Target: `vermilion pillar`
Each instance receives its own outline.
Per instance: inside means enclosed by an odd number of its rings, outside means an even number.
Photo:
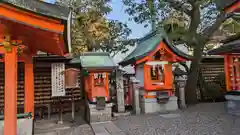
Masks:
[[[229,57],[230,56],[226,55],[224,57],[224,69],[225,73],[226,87],[226,91],[230,91],[231,87],[230,89],[231,79],[230,74],[232,74],[230,71],[232,70],[230,69],[234,67],[231,67],[230,63],[229,62]]]
[[[8,52],[5,50],[4,58],[5,64],[5,74],[4,95],[4,135],[16,135],[17,133],[17,47],[14,46],[10,52]]]
[[[231,6],[225,9],[225,12],[230,13],[235,11],[240,8],[240,1],[239,1],[237,2],[236,2]]]
[[[34,117],[34,79],[33,68],[32,57],[30,56],[29,55],[27,59],[26,56],[24,60],[25,62],[25,71],[24,86],[25,90],[24,94],[25,92],[24,107],[24,112],[27,113],[31,112]]]

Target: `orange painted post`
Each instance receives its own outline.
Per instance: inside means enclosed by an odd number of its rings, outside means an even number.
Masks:
[[[25,99],[24,100],[24,112],[27,113],[31,112],[34,118],[34,78],[33,67],[32,58],[27,58],[29,59],[25,59],[25,66],[24,71],[25,69],[24,87],[25,88],[24,95]],[[31,57],[30,55],[29,57]]]
[[[230,74],[233,74],[229,72],[232,71],[228,68],[231,68],[229,62],[229,57],[230,56],[226,55],[224,57],[224,68],[225,72],[226,84],[226,91],[230,91],[230,89],[231,79]]]
[[[4,99],[4,135],[16,135],[17,133],[17,53],[17,47],[12,47],[12,51],[10,52],[5,51],[4,59],[5,61],[5,76]]]
[[[223,10],[226,12],[229,13],[233,12],[238,9],[240,8],[240,1],[239,1],[237,2],[236,2],[231,6]]]

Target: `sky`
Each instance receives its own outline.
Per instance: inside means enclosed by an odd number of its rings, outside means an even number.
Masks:
[[[148,33],[149,32],[149,28],[144,28],[143,25],[139,24],[134,23],[136,22],[130,21],[128,20],[130,16],[124,12],[125,8],[121,0],[111,0],[113,1],[109,4],[111,5],[113,10],[107,17],[109,19],[118,20],[124,23],[127,23],[129,28],[132,29],[132,33],[129,38],[138,38],[142,37]],[[129,51],[123,54],[118,54],[113,58],[116,63],[120,62],[124,58],[130,53],[133,51],[135,47],[129,47]],[[56,0],[42,0],[49,3],[53,3],[54,4]]]
[[[132,30],[131,38],[138,38],[143,36],[147,34],[146,33],[150,30],[148,29],[143,27],[143,25],[134,23],[135,22],[129,21],[128,20],[129,17],[124,11],[125,8],[121,0],[112,0],[111,5],[113,10],[107,17],[110,19],[118,20],[120,21],[128,24],[129,28],[133,29]],[[54,4],[57,1],[55,0],[41,0],[43,1]]]
[[[131,37],[135,38],[136,36],[136,38],[141,37],[145,35],[146,35],[147,32],[149,32],[149,29],[142,27],[144,26],[140,24],[136,24],[136,23],[132,21],[128,21],[129,17],[128,14],[127,14],[124,12],[125,8],[121,0],[112,0],[111,6],[112,6],[113,11],[108,16],[109,19],[113,19],[121,21],[127,23],[129,27],[130,28],[132,29],[132,33]]]
[[[118,20],[122,22],[127,23],[129,28],[132,29],[132,33],[130,37],[131,38],[137,38],[142,37],[148,33],[150,29],[144,28],[144,26],[140,24],[136,24],[136,23],[132,21],[128,21],[128,20],[130,16],[124,12],[125,8],[121,0],[112,0],[112,1],[111,5],[113,10],[107,17],[110,19]],[[133,51],[135,47],[129,47],[129,51],[124,54],[118,54],[114,57],[113,58],[116,63],[117,63],[123,60],[127,55]],[[126,67],[129,68],[131,67]],[[127,68],[126,70],[128,70]],[[129,70],[131,70],[130,68]]]

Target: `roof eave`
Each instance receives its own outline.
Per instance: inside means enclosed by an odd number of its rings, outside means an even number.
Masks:
[[[109,66],[107,67],[82,67],[83,69],[88,70],[107,70],[105,71],[113,70],[117,69],[118,66]]]
[[[173,45],[169,45],[172,44],[167,41],[168,40],[163,39],[163,41],[172,52],[173,50],[173,53],[177,55],[177,56],[182,58],[186,60],[192,60],[193,58],[193,57],[189,55],[184,53],[185,52],[181,52],[178,48]]]
[[[124,67],[128,65],[131,65],[132,63],[132,65],[136,63],[136,59],[134,58],[124,61],[122,61],[118,63],[119,65]]]
[[[68,19],[68,17],[62,16],[58,16],[47,13],[43,13],[45,14],[37,12],[27,8],[21,7],[23,6],[18,6],[12,3],[4,1],[0,1],[0,3],[6,4],[13,7],[18,8],[25,11],[34,13],[35,14],[36,14],[47,17],[54,19],[59,19],[60,20],[67,21]],[[70,11],[69,9],[68,13],[68,15]]]
[[[123,61],[118,64],[122,66],[124,66],[122,67],[132,64],[133,66],[136,62],[136,61],[140,60],[146,56],[151,52],[156,49],[161,42],[164,42],[171,51],[173,51],[177,56],[182,58],[186,60],[187,62],[187,60],[191,60],[194,58],[191,56],[183,53],[183,52],[181,53],[177,50],[179,49],[174,46],[169,45],[170,43],[166,40],[163,38],[163,41],[162,41],[156,45],[156,47],[152,50],[146,53],[141,55],[134,58],[133,58],[126,60]]]

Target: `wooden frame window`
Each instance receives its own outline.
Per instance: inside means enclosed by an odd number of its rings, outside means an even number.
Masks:
[[[94,86],[105,86],[105,83],[106,73],[94,73]]]

